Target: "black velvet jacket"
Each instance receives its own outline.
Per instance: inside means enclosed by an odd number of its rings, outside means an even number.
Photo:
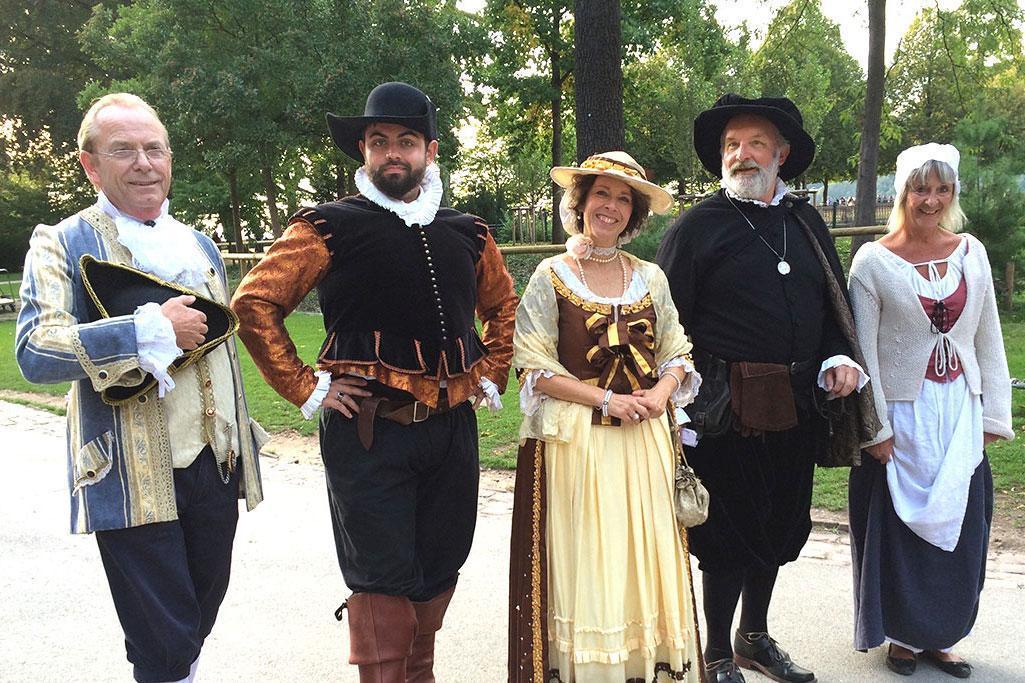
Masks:
[[[476,270],[487,236],[486,227],[469,215],[443,207],[430,225],[409,227],[393,214],[359,195],[301,211],[297,216],[311,223],[320,232],[331,255],[332,266],[316,287],[327,334],[320,356],[321,362],[380,363],[392,369],[438,378],[464,373],[489,353],[474,328],[477,293]]]
[[[666,233],[656,259],[665,272],[682,321],[697,348],[729,361],[749,361],[783,363],[817,361],[839,354],[851,356],[851,348],[838,327],[826,284],[826,275],[799,217],[811,228],[838,282],[846,282],[834,245],[819,214],[803,199],[788,194],[777,206],[762,207],[744,201],[730,202],[722,190],[686,211]],[[792,270],[785,276],[777,271],[778,258],[759,237],[758,233],[780,254],[784,250],[784,223],[786,227],[786,259]],[[759,232],[752,230],[745,217]]]

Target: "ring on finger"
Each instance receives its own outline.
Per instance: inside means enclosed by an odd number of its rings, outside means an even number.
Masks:
[[[635,420],[640,420],[640,414],[635,412],[633,416]]]
[[[338,390],[337,395],[338,400],[342,400],[345,398],[345,394],[341,391],[339,391]]]

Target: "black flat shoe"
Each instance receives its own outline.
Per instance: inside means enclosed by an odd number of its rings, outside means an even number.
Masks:
[[[929,659],[931,663],[945,673],[954,677],[962,679],[966,679],[970,677],[972,673],[972,667],[966,660],[950,661],[940,659],[934,651],[925,651],[923,654]]]
[[[893,672],[899,675],[906,676],[910,676],[915,672],[917,665],[917,657],[913,654],[911,658],[899,658],[891,655],[892,649],[892,645],[890,645],[887,652],[886,663],[887,667]]]
[[[783,683],[811,683],[816,680],[814,673],[793,663],[788,653],[779,647],[778,643],[766,633],[756,633],[742,634],[737,631],[734,640],[734,660],[738,666],[759,671],[773,680]]]
[[[720,659],[705,665],[707,683],[746,683],[744,676],[731,659]]]

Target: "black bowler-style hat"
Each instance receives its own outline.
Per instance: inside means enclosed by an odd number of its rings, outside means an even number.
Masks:
[[[759,116],[771,121],[790,144],[789,156],[779,169],[779,175],[782,180],[787,181],[801,174],[811,164],[815,154],[815,142],[803,128],[803,118],[797,106],[788,98],[764,97],[749,99],[733,93],[728,93],[721,96],[710,109],[704,111],[697,116],[694,123],[694,147],[699,158],[707,170],[717,177],[722,177],[721,137],[729,121],[736,116],[745,114]]]
[[[364,160],[358,146],[366,127],[375,122],[399,124],[421,133],[427,142],[437,139],[436,107],[427,95],[413,86],[400,82],[390,82],[376,86],[368,96],[363,116],[342,117],[328,112],[326,116],[331,136],[336,145],[350,157],[362,163]]]
[[[208,330],[202,343],[195,349],[185,352],[174,361],[168,369],[169,374],[191,365],[229,338],[237,331],[239,324],[238,316],[226,306],[179,285],[164,281],[150,274],[125,265],[97,259],[87,253],[80,258],[80,270],[83,284],[89,296],[92,322],[100,319],[134,314],[136,308],[150,302],[161,304],[174,297],[188,295],[195,296],[195,302],[189,306],[205,313]],[[158,384],[156,378],[148,373],[139,385],[131,386],[111,386],[101,392],[102,401],[110,405],[122,405],[146,393]]]

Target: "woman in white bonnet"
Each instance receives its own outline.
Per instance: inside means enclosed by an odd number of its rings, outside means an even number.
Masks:
[[[984,577],[993,501],[992,477],[983,446],[997,439],[1013,439],[1010,410],[1010,385],[990,266],[984,246],[974,236],[959,233],[966,219],[959,205],[958,150],[950,145],[932,143],[909,148],[898,155],[895,182],[897,197],[888,224],[888,235],[858,251],[850,271],[850,293],[859,340],[867,362],[882,428],[864,447],[862,465],[851,470],[849,492],[850,528],[855,589],[855,647],[862,651],[888,643],[886,665],[897,674],[912,675],[920,656],[951,676],[968,679],[973,667],[952,650],[972,630]]]

